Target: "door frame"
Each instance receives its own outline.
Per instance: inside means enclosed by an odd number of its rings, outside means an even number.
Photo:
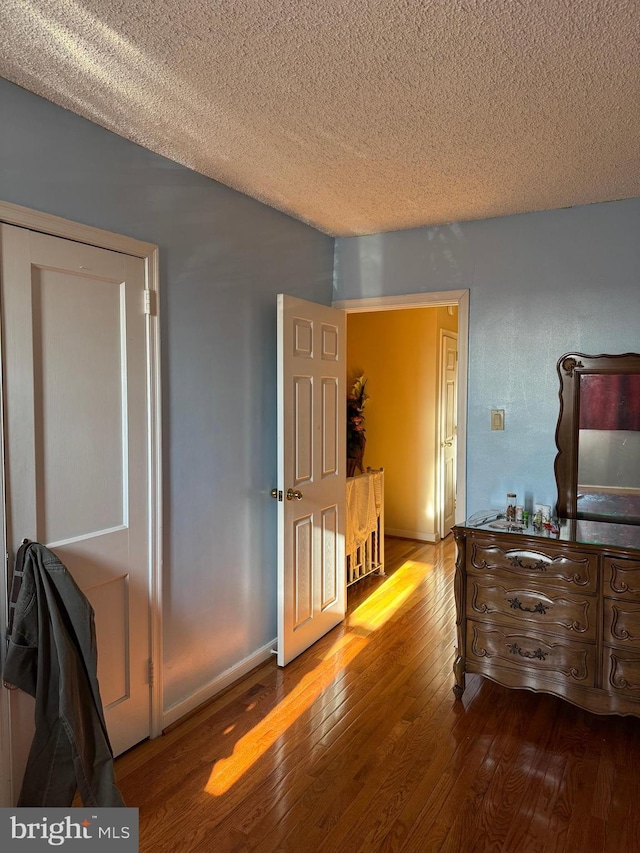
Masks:
[[[150,616],[150,672],[151,680],[150,703],[150,737],[154,738],[162,733],[163,714],[162,581],[162,471],[161,416],[160,327],[158,304],[159,268],[159,249],[156,245],[0,200],[0,222],[140,258],[144,261],[145,279],[147,424],[147,462],[149,474],[147,500],[149,514],[148,537],[149,546],[148,581]],[[10,806],[11,752],[9,700],[7,688],[0,688],[0,753],[2,772],[0,776],[0,806]],[[0,546],[7,556],[4,460],[4,441],[0,441]],[[4,638],[7,623],[9,566],[6,555],[1,573],[0,604],[0,631]],[[0,370],[0,436],[4,436],[4,389]],[[0,368],[2,364],[2,343],[0,339]]]
[[[455,520],[458,525],[466,520],[466,441],[467,419],[468,369],[469,308],[469,289],[416,293],[393,296],[369,297],[332,301],[332,307],[344,309],[347,313],[399,310],[411,308],[458,306],[458,372],[457,405],[456,488],[456,503]],[[434,517],[439,518],[440,506]],[[441,498],[437,492],[438,503]]]

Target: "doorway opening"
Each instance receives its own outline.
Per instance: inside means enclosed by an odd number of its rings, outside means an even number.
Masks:
[[[420,543],[436,543],[447,536],[452,526],[465,516],[465,459],[468,291],[451,291],[436,293],[334,302],[334,306],[347,310],[347,388],[362,374],[366,375],[368,399],[365,413],[366,447],[364,464],[373,468],[383,467],[385,472],[385,531],[393,547],[396,538]]]

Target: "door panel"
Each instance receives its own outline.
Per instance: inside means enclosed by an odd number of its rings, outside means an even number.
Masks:
[[[36,477],[41,486],[37,491],[38,541],[54,543],[125,525],[123,494],[127,479],[123,442],[123,417],[126,411],[125,385],[121,380],[121,323],[123,288],[120,282],[95,282],[83,275],[68,276],[61,272],[35,268],[32,275],[34,412]],[[96,432],[93,423],[99,424],[100,453],[96,454]]]
[[[346,450],[345,445],[345,325],[343,311],[281,295],[278,299],[278,488],[281,498],[278,505],[278,664],[283,666],[344,619],[346,596],[344,553],[345,483]],[[299,492],[287,498],[287,490]]]
[[[311,376],[294,376],[294,395],[294,438],[293,447],[295,462],[294,466],[296,486],[308,483],[312,477],[312,442],[313,432],[312,428],[313,406],[313,382]]]
[[[325,477],[338,474],[338,450],[339,436],[334,426],[338,421],[340,408],[338,404],[338,382],[336,378],[331,377],[322,379],[322,413],[323,417],[322,434],[323,441],[322,448],[322,476]]]
[[[294,520],[295,538],[295,572],[294,576],[295,586],[295,606],[294,631],[313,617],[313,518],[308,516]]]
[[[322,540],[321,544],[322,562],[322,584],[321,607],[324,610],[334,605],[338,598],[338,590],[337,586],[340,576],[340,572],[338,568],[338,507],[334,505],[322,511]]]
[[[143,260],[11,226],[2,225],[2,316],[4,351],[5,424],[8,542],[11,555],[24,537],[41,542],[56,551],[94,607],[98,648],[98,673],[107,726],[116,755],[149,735],[150,715],[149,657],[150,649],[146,363]],[[14,792],[16,796],[31,736],[22,723],[27,698],[16,692],[11,697]]]

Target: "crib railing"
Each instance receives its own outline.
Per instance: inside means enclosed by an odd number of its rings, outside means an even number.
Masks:
[[[375,572],[384,576],[384,468],[376,469],[368,468],[366,472],[356,477],[347,479],[347,518],[346,577],[348,586]]]

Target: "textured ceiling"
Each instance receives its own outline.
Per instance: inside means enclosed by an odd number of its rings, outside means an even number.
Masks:
[[[635,0],[287,0],[0,0],[0,75],[129,139],[335,235],[355,235],[640,196],[640,7]]]

